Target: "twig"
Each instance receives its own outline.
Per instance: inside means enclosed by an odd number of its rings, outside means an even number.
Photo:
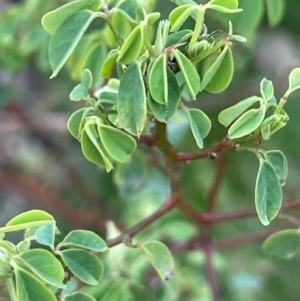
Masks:
[[[200,159],[209,158],[212,153],[218,153],[226,149],[233,148],[235,144],[233,140],[228,139],[224,139],[223,141],[205,150],[197,152],[189,153],[185,153],[181,152],[177,153],[177,160],[180,161],[187,161]]]
[[[94,209],[90,211],[81,211],[68,205],[68,204],[65,200],[61,199],[54,193],[38,183],[35,179],[15,174],[1,173],[0,174],[0,187],[3,189],[15,189],[23,191],[32,196],[33,196],[36,201],[48,210],[62,216],[68,220],[72,226],[76,228],[81,227],[88,225],[97,224],[98,227],[104,228],[103,216],[102,213]],[[102,219],[98,218],[102,215]]]
[[[212,255],[213,247],[211,243],[209,242],[208,242],[204,244],[203,249],[203,250],[205,254],[206,272],[209,285],[211,289],[212,296],[214,301],[218,301],[220,300],[219,295],[219,291],[216,274],[214,265],[212,261]]]
[[[107,242],[108,247],[112,247],[123,242],[123,241],[127,241],[132,238],[138,233],[145,228],[160,218],[160,217],[168,212],[174,207],[176,200],[171,197],[169,197],[163,204],[160,208],[159,208],[152,214],[132,227],[124,231],[123,233],[116,237],[111,239],[107,240],[106,244]]]
[[[220,186],[223,178],[225,165],[226,161],[226,152],[221,152],[218,158],[217,163],[217,167],[216,165],[214,180],[211,186],[208,198],[207,207],[207,212],[213,212],[215,208],[217,196],[218,196]]]

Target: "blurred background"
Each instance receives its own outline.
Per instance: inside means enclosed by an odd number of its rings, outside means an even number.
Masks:
[[[29,209],[38,208],[46,210],[55,216],[62,232],[77,228],[90,229],[105,236],[107,221],[112,220],[119,229],[125,229],[153,212],[168,196],[169,190],[166,175],[149,160],[151,149],[141,146],[130,162],[116,167],[114,171],[108,174],[85,159],[81,152],[80,145],[69,133],[66,126],[69,116],[83,104],[70,102],[68,96],[78,79],[70,79],[67,66],[55,79],[49,80],[51,72],[48,60],[48,45],[50,37],[39,24],[43,14],[67,2],[66,0],[30,0],[18,1],[0,0],[0,222],[3,226],[12,216]],[[222,17],[221,23],[218,14],[210,13],[206,22],[211,31],[219,29],[227,30],[229,18],[233,23],[234,32],[245,36],[249,40],[246,45],[234,45],[235,75],[232,83],[224,93],[214,95],[206,93],[200,95],[196,105],[212,118],[213,125],[212,131],[205,142],[207,147],[219,142],[225,134],[223,127],[217,122],[217,115],[224,108],[259,92],[259,82],[265,77],[273,81],[277,98],[281,97],[288,87],[288,75],[293,68],[300,66],[300,2],[296,0],[285,1],[284,13],[274,25],[269,19],[262,0],[240,0],[240,6],[245,9],[240,15]],[[215,225],[213,235],[217,246],[213,259],[217,271],[222,300],[237,301],[299,300],[300,254],[289,260],[281,260],[262,254],[261,243],[268,233],[280,229],[296,227],[285,219],[276,219],[267,229],[260,224],[256,216]],[[220,168],[223,176],[217,199],[217,212],[230,212],[238,210],[252,210],[254,206],[254,187],[258,164],[257,159],[250,153],[235,153],[230,151],[222,157],[222,167],[218,166],[216,161],[201,160],[185,166],[182,188],[189,202],[200,211],[205,210],[207,198],[214,180],[216,168]],[[207,301],[212,300],[205,275],[204,257],[200,250],[183,251],[179,249],[176,259],[178,271],[174,280],[162,287],[155,276],[151,273],[142,279],[150,290],[149,295],[142,295],[145,300],[169,300]],[[279,149],[286,155],[289,163],[289,175],[284,188],[284,202],[300,200],[300,93],[295,92],[290,98],[286,107],[290,120],[285,128],[259,147],[266,149]],[[198,234],[199,228],[175,210],[139,234],[138,239],[157,239],[167,242],[177,252],[177,246]],[[170,123],[169,130],[170,138],[178,150],[186,151],[197,150],[185,120],[177,120]],[[174,5],[171,1],[164,0],[150,3],[162,12],[162,18],[166,18]],[[300,219],[300,211],[296,208],[286,212]],[[134,259],[130,254],[123,264]],[[135,301],[141,293],[136,293]],[[102,24],[93,24],[94,28]]]

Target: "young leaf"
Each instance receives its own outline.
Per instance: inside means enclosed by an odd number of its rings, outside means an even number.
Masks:
[[[260,91],[261,95],[265,102],[266,103],[270,101],[274,94],[274,89],[272,81],[268,80],[264,78],[261,82],[260,85]]]
[[[107,56],[107,49],[106,45],[99,43],[99,41],[95,41],[89,48],[89,49],[85,54],[85,55],[83,59],[83,68],[89,69],[91,71],[92,77],[92,82],[90,86],[95,87],[99,87],[103,81],[103,79],[101,76],[100,71],[103,64]]]
[[[228,134],[231,139],[235,139],[238,138],[245,136],[253,132],[262,122],[264,118],[265,114],[265,110],[264,108],[260,108],[258,109],[252,109],[243,114],[242,116],[237,119],[229,129]]]
[[[82,37],[86,30],[97,15],[91,11],[87,10],[83,10],[71,16],[64,21],[56,31],[50,42],[49,48],[49,52],[50,64],[53,72],[50,78],[57,76],[57,75],[72,53]]]
[[[230,9],[234,9],[238,8],[238,0],[211,0],[210,3],[210,4],[217,5]]]
[[[81,78],[82,83],[78,84],[71,92],[69,96],[70,100],[74,101],[78,101],[86,99],[89,97],[89,89],[91,86],[93,81],[93,77],[91,72],[89,69],[85,69],[82,73]]]
[[[231,51],[229,47],[225,47],[222,51],[214,61],[211,65],[209,62],[209,68],[205,73],[201,82],[200,91],[202,91],[205,89],[212,93],[218,93],[224,90],[228,86],[231,81],[233,73],[233,60]],[[210,60],[207,61],[210,62]]]
[[[20,253],[17,257],[18,261],[19,260],[28,268],[39,278],[51,285],[60,288],[64,289],[66,287],[63,281],[65,274],[64,269],[60,261],[50,252],[46,250],[42,249],[33,249],[25,252]]]
[[[292,70],[289,76],[289,90],[288,88],[289,93],[291,93],[296,90],[300,88],[300,68],[296,68]]]
[[[82,108],[74,112],[70,117],[68,121],[67,126],[68,129],[74,138],[78,139],[80,135],[80,126],[84,112],[85,112],[86,108]]]
[[[226,89],[229,85],[231,82],[233,74],[234,69],[232,53],[230,48],[228,47],[226,51],[223,59],[215,73],[205,88],[205,90],[211,93],[220,93]],[[200,90],[201,92],[201,87]]]
[[[183,24],[190,16],[193,10],[195,10],[196,6],[192,4],[185,4],[187,5],[183,5],[179,6],[173,10],[172,11],[169,16],[169,20],[172,27],[171,28],[171,32],[175,32],[179,30],[179,29]]]
[[[262,137],[264,140],[268,140],[275,131],[279,129],[285,125],[284,122],[281,121],[281,117],[277,114],[273,115],[272,115],[265,119],[261,125],[261,129],[260,129]]]
[[[5,227],[0,228],[0,232],[8,232],[22,230],[33,227],[37,227],[43,225],[53,223],[55,223],[53,216],[44,211],[40,210],[33,210],[25,212],[24,212],[18,215],[13,218],[7,223]]]
[[[288,164],[287,160],[285,156],[281,151],[277,150],[270,150],[272,151],[267,151],[264,155],[266,160],[272,165],[275,170],[278,180],[280,183],[284,183],[288,173]]]
[[[279,24],[282,19],[284,15],[285,9],[285,0],[266,0],[267,9],[267,13],[269,24],[272,28],[273,27]]]
[[[97,10],[97,9],[101,3],[99,0],[77,0],[66,4],[52,11],[45,14],[42,19],[41,23],[45,30],[52,35],[54,34],[59,27],[67,18],[76,13],[82,10],[86,9],[93,10],[91,11]]]
[[[101,261],[93,254],[85,250],[75,249],[69,249],[58,252],[64,262],[75,276],[82,281],[90,285],[97,285],[102,277],[103,273],[103,267]]]
[[[147,21],[148,25],[152,25],[160,18],[161,14],[158,12],[155,12],[147,14],[147,18],[146,16],[148,23]]]
[[[130,64],[136,60],[141,52],[143,45],[144,34],[143,33],[143,28],[141,24],[134,29],[126,39],[123,44],[120,50],[119,54],[116,61],[120,61],[122,64],[126,64],[126,65]]]
[[[103,64],[101,68],[100,73],[103,78],[110,78],[113,66],[115,63],[119,54],[119,50],[115,49],[112,49],[108,54],[106,59]]]
[[[153,100],[150,94],[148,97],[148,102],[150,109],[155,117],[158,121],[165,122],[169,120],[174,114],[177,108],[180,98],[181,95],[178,83],[176,78],[174,74],[169,67],[166,67],[167,73],[168,101],[164,104],[160,104]]]
[[[186,56],[177,49],[176,48],[173,52],[173,53],[182,72],[186,83],[190,93],[193,100],[195,100],[198,93],[200,89],[200,77],[195,67]]]
[[[80,292],[76,292],[71,294],[65,295],[64,294],[62,301],[97,301],[93,296],[85,294],[85,293]]]
[[[167,246],[162,243],[158,241],[149,241],[142,244],[140,244],[140,247],[144,252],[146,256],[161,278],[161,279],[165,281],[173,278],[175,265],[174,262],[172,255]]]
[[[101,166],[105,167],[107,172],[109,172],[112,168],[113,170],[113,166],[109,160],[104,153],[101,146],[98,137],[97,139],[97,134],[93,124],[90,124],[86,123],[84,127],[84,129],[81,134],[81,143],[82,151],[85,157],[90,161]]]
[[[103,252],[107,250],[108,248],[104,240],[94,232],[86,230],[73,230],[68,234],[60,244],[61,246],[66,247],[72,247],[83,248],[92,251],[99,252]]]
[[[55,296],[48,287],[45,286],[43,282],[42,282],[30,273],[22,269],[19,268],[15,270],[16,280],[16,288],[18,301],[31,301],[35,300],[52,301],[57,301],[56,297]]]
[[[168,36],[167,41],[165,47],[168,47],[185,42],[187,40],[192,36],[193,32],[192,30],[188,29],[184,29],[180,31],[178,31],[173,33]]]
[[[56,226],[55,224],[49,224],[47,225],[46,225],[38,227],[34,234],[35,238],[36,241],[41,244],[49,246],[52,249],[54,249],[55,236]]]
[[[297,254],[299,250],[300,244],[300,234],[298,229],[287,229],[275,233],[268,237],[264,242],[262,246],[264,252],[270,255],[274,255],[279,257],[282,258],[290,258]]]
[[[163,104],[167,103],[168,99],[168,88],[167,67],[167,55],[165,54],[161,54],[154,62],[151,68],[149,75],[149,90],[153,99],[157,102],[161,104]]]
[[[279,182],[274,168],[268,161],[264,160],[260,160],[260,165],[256,181],[255,194],[255,200],[256,210],[259,218],[262,224],[266,226],[276,217],[279,210],[281,206],[282,200],[282,190]]]
[[[97,127],[100,138],[104,147],[110,156],[114,159],[119,162],[125,162],[130,154],[136,149],[136,142],[131,136],[124,132],[116,128],[102,124],[99,124]]]
[[[7,222],[6,226],[12,226],[22,224],[39,221],[49,221],[53,222],[55,221],[52,215],[42,210],[29,210],[31,211],[24,212],[18,215],[13,218],[8,222]]]
[[[203,112],[201,110],[195,109],[189,109],[185,108],[186,113],[187,112],[189,119],[191,130],[198,147],[203,149],[203,139],[209,134],[211,127],[211,122],[207,115]]]
[[[124,74],[121,80],[119,88],[117,108],[118,110],[118,123],[119,127],[124,129],[128,132],[134,135],[139,137],[145,125],[146,119],[147,110],[146,105],[146,97],[144,83],[140,67],[140,65],[136,63],[132,63],[129,67]]]
[[[238,6],[238,0],[211,0],[207,5],[208,8],[215,10],[219,12],[226,13],[236,13],[242,11],[242,9],[239,9]]]
[[[260,100],[258,96],[253,96],[248,98],[247,98],[228,108],[220,112],[219,116],[218,117],[219,122],[226,127],[231,123],[243,113],[252,105]]]

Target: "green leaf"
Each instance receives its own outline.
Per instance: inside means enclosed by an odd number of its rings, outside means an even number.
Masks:
[[[49,49],[49,55],[51,67],[53,72],[50,78],[57,76],[57,75],[72,53],[82,37],[86,30],[94,19],[98,16],[91,11],[87,10],[84,10],[72,15],[64,21],[55,33],[50,42]]]
[[[238,8],[238,0],[211,0],[210,3],[210,4],[222,6],[222,7],[230,9],[234,9]]]
[[[77,292],[63,296],[63,301],[97,301],[93,296],[85,294],[85,293],[80,292]]]
[[[272,151],[267,151],[264,155],[265,159],[272,165],[275,170],[278,180],[281,184],[284,184],[285,179],[287,178],[288,172],[288,164],[287,160],[285,156],[281,151],[277,150],[270,150]]]
[[[211,0],[207,5],[207,7],[216,11],[224,13],[236,13],[242,11],[242,9],[239,9],[238,6],[238,0]]]
[[[158,12],[155,12],[147,14],[148,25],[152,25],[160,18],[161,14]]]
[[[150,94],[148,97],[148,103],[151,110],[157,120],[163,122],[167,122],[174,114],[177,108],[181,95],[178,83],[176,78],[174,74],[169,67],[166,68],[167,72],[168,101],[164,104],[160,104],[153,100]]]
[[[298,229],[287,229],[275,233],[268,237],[264,242],[262,246],[264,252],[270,255],[274,255],[279,257],[282,258],[290,258],[297,254],[299,250],[300,244],[300,234]]]
[[[102,124],[98,124],[98,132],[104,147],[110,156],[114,159],[119,162],[123,162],[127,161],[129,155],[135,150],[137,145],[135,140],[131,136],[124,132],[116,128]]]
[[[167,246],[162,243],[158,241],[149,241],[142,244],[140,244],[140,247],[144,252],[147,258],[152,265],[154,267],[161,279],[165,281],[173,278],[175,266],[173,258],[171,253]]]
[[[265,102],[266,103],[270,101],[274,94],[274,89],[272,81],[268,80],[264,78],[261,82],[260,85],[260,91],[261,95]]]
[[[220,112],[219,116],[218,117],[219,122],[226,127],[230,124],[243,113],[252,105],[260,100],[260,98],[256,96],[252,96],[248,98],[247,98],[228,108]]]
[[[269,24],[272,28],[273,27],[279,24],[282,19],[283,19],[285,11],[285,0],[266,0],[267,9],[267,13]]]
[[[187,5],[183,5],[176,7],[178,8],[173,9],[169,16],[169,20],[172,27],[171,28],[171,32],[175,32],[179,30],[179,29],[183,24],[190,16],[193,10],[195,10],[196,6],[192,4],[185,4]]]
[[[19,268],[15,270],[16,278],[16,288],[18,301],[32,301],[36,300],[51,301],[57,301],[57,300],[54,294],[43,283],[31,274],[28,272],[22,269]]]
[[[136,19],[138,5],[137,7],[137,1],[135,0],[124,0],[126,1],[122,1],[116,6],[123,11],[134,20]]]
[[[261,125],[261,134],[263,139],[266,140],[270,139],[271,135],[273,134],[281,128],[285,126],[286,125],[286,121],[282,121],[282,115],[276,114],[274,114],[265,119]]]
[[[40,210],[32,210],[30,211],[24,212],[18,215],[13,218],[7,223],[5,227],[0,228],[0,232],[8,232],[22,230],[33,227],[41,226],[46,224],[55,223],[53,216],[44,211]]]
[[[63,260],[73,274],[79,279],[85,283],[92,285],[97,285],[103,275],[103,267],[101,261],[94,255],[85,250],[75,249],[70,249],[68,250],[64,250],[59,252]]]
[[[300,68],[296,68],[292,70],[289,76],[289,90],[288,88],[289,93],[291,93],[296,90],[300,88]]]
[[[203,149],[203,139],[209,134],[211,127],[211,122],[207,115],[205,113],[198,109],[189,109],[185,108],[186,113],[187,112],[190,124],[191,130],[198,147]]]
[[[154,62],[151,68],[149,75],[149,90],[153,99],[157,102],[161,104],[163,104],[167,103],[168,99],[168,88],[167,67],[167,55],[165,54],[161,54]]]
[[[95,129],[95,125],[87,122],[84,127],[84,129],[81,134],[81,141],[82,151],[85,157],[90,161],[98,165],[103,166],[105,167],[107,172],[109,172],[112,168],[113,170],[113,166],[105,154],[99,141],[98,136]]]
[[[99,40],[96,40],[89,48],[89,49],[85,55],[83,61],[83,67],[90,70],[92,75],[92,80],[91,87],[95,87],[98,88],[101,84],[103,81],[103,79],[100,74],[101,68],[107,56],[107,49],[106,45],[102,44],[101,45]]]
[[[178,31],[173,33],[168,36],[167,41],[165,47],[169,47],[177,44],[182,43],[189,39],[192,36],[193,32],[192,30],[188,29],[184,29],[180,31]]]
[[[143,33],[143,28],[141,24],[134,29],[126,39],[123,44],[120,50],[119,54],[116,61],[120,61],[122,64],[126,64],[126,65],[130,64],[136,60],[141,52],[143,45],[144,34]]]
[[[262,224],[266,226],[276,217],[281,206],[282,200],[282,190],[274,168],[268,161],[260,159],[260,165],[256,181],[255,194],[255,200],[256,210],[259,218]]]
[[[93,77],[91,72],[89,69],[85,69],[82,74],[81,77],[82,83],[78,84],[71,92],[69,98],[73,101],[79,101],[87,99],[89,96],[89,90],[91,86],[93,81]]]
[[[82,108],[74,112],[70,117],[68,121],[67,126],[68,129],[74,138],[78,139],[80,135],[80,127],[83,115],[86,110],[86,108]]]
[[[233,73],[233,62],[232,55],[231,51],[229,47],[225,47],[222,51],[217,57],[213,56],[209,57],[206,61],[206,66],[210,67],[205,72],[201,83],[200,90],[201,92],[205,89],[212,93],[219,93],[227,87],[231,81]]]
[[[38,277],[47,283],[53,286],[64,289],[66,286],[62,282],[64,278],[65,274],[64,269],[60,261],[50,252],[46,250],[42,249],[32,249],[21,253],[16,257],[28,268]]]
[[[231,139],[234,139],[242,137],[247,135],[253,132],[262,122],[264,118],[265,114],[265,110],[264,108],[260,108],[258,109],[252,109],[248,111],[238,118],[232,125],[229,129],[228,134]]]
[[[54,249],[55,235],[56,229],[56,225],[54,224],[49,224],[47,225],[46,225],[38,227],[35,233],[35,239],[38,243],[49,246],[52,249]]]
[[[9,241],[5,240],[2,240],[1,238],[0,243],[0,248],[3,249],[7,250],[9,253],[13,254],[17,254],[17,250],[15,245]],[[0,233],[3,234],[5,233]]]
[[[195,67],[186,56],[177,49],[176,48],[173,52],[173,53],[182,72],[186,83],[190,93],[193,100],[195,100],[198,93],[200,89],[200,77]]]
[[[132,63],[129,67],[124,74],[121,80],[119,88],[117,108],[118,110],[118,126],[124,129],[128,132],[134,135],[139,137],[145,125],[146,121],[147,112],[146,103],[146,97],[144,83],[140,67],[140,65],[136,63]]]
[[[100,103],[106,103],[115,105],[117,103],[118,97],[118,93],[113,92],[109,92],[105,91],[103,92],[99,95],[99,99]]]
[[[107,250],[108,248],[104,240],[94,232],[86,230],[73,230],[68,234],[60,244],[62,246],[83,248],[92,251],[99,252],[103,252]]]
[[[52,35],[54,34],[59,27],[67,18],[76,13],[82,10],[86,9],[93,10],[91,11],[97,10],[97,9],[101,3],[99,0],[77,0],[71,2],[56,9],[44,15],[42,19],[42,25],[46,31]]]
[[[27,239],[20,241],[17,245],[17,247],[18,253],[21,253],[29,250],[31,245],[31,241]]]
[[[115,49],[112,49],[108,54],[106,59],[103,64],[101,68],[100,73],[103,78],[110,78],[113,66],[115,63],[119,54],[119,50]]]

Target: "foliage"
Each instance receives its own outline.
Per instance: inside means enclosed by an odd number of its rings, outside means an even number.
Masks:
[[[72,78],[80,81],[70,93],[70,101],[85,103],[69,117],[67,126],[70,132],[79,142],[85,158],[109,172],[115,168],[114,177],[124,195],[130,199],[147,193],[147,178],[156,177],[155,171],[145,167],[151,158],[147,158],[137,150],[138,145],[145,144],[159,152],[153,161],[166,173],[169,184],[163,183],[166,199],[158,209],[132,227],[120,233],[112,225],[108,225],[108,237],[106,241],[93,232],[85,230],[74,230],[65,236],[61,235],[52,216],[44,211],[36,210],[23,213],[10,220],[0,231],[3,235],[0,244],[0,265],[1,281],[6,284],[7,290],[3,296],[18,301],[37,300],[129,300],[147,298],[147,292],[140,280],[147,270],[144,258],[150,263],[163,281],[171,280],[176,270],[172,254],[166,245],[149,237],[144,243],[138,243],[132,240],[140,231],[176,207],[193,220],[199,220],[208,225],[218,221],[218,216],[210,215],[214,200],[208,206],[207,219],[185,200],[182,190],[184,164],[192,160],[217,158],[219,153],[232,149],[238,152],[249,152],[255,155],[259,164],[255,186],[255,208],[260,221],[265,227],[277,217],[282,205],[282,187],[286,181],[288,170],[286,156],[279,150],[266,150],[256,147],[264,140],[268,140],[286,125],[289,118],[284,108],[291,93],[300,88],[300,67],[290,71],[288,87],[280,99],[276,98],[272,81],[265,78],[260,81],[260,96],[250,96],[218,113],[218,122],[226,128],[227,134],[218,144],[207,147],[206,139],[214,127],[213,119],[204,110],[200,110],[195,101],[206,93],[219,94],[228,88],[234,76],[234,57],[236,46],[247,41],[245,37],[234,33],[233,24],[238,33],[244,34],[250,41],[250,47],[261,15],[266,8],[270,26],[277,26],[284,14],[284,1],[267,0],[264,7],[261,1],[252,1],[258,12],[247,17],[247,30],[244,25],[247,8],[246,1],[228,0],[212,0],[202,4],[187,0],[176,0],[167,20],[160,20],[160,13],[154,12],[151,6],[143,8],[139,1],[131,0],[118,1],[76,0],[59,7],[47,7],[42,22],[49,44],[49,59],[54,79],[66,64]],[[287,229],[271,235],[263,244],[264,252],[286,258],[297,253],[299,246],[299,230]],[[171,125],[181,127],[180,119],[185,120],[198,150],[194,152],[177,152],[176,137],[170,130]],[[208,229],[208,238],[200,242],[205,253],[212,298],[219,301],[212,270],[212,241]],[[217,16],[219,22],[229,29],[223,33],[218,30],[210,32],[205,22],[211,14]],[[184,296],[185,290],[173,280],[173,296],[161,294],[159,300],[175,300]],[[4,233],[25,230],[24,239],[16,245],[5,239]],[[12,37],[21,29],[17,25],[12,32],[3,30],[9,38],[3,45],[11,49],[15,42]],[[176,247],[185,251],[196,244],[199,238],[196,234],[182,246]],[[190,301],[198,299],[194,284],[186,284]],[[86,285],[79,291],[78,287],[72,288],[70,284],[75,278]],[[46,43],[42,40],[31,51],[43,52]],[[6,25],[16,20],[13,10],[6,15]],[[38,1],[29,1],[30,10],[41,13],[36,7]],[[123,269],[129,261],[130,273],[123,275]],[[98,19],[104,20],[104,24],[94,29]],[[29,53],[20,51],[15,55],[23,56]],[[113,270],[119,270],[118,276],[113,276]],[[145,192],[135,187],[146,186]],[[193,262],[193,255],[185,260]],[[37,249],[32,241],[41,245]]]

